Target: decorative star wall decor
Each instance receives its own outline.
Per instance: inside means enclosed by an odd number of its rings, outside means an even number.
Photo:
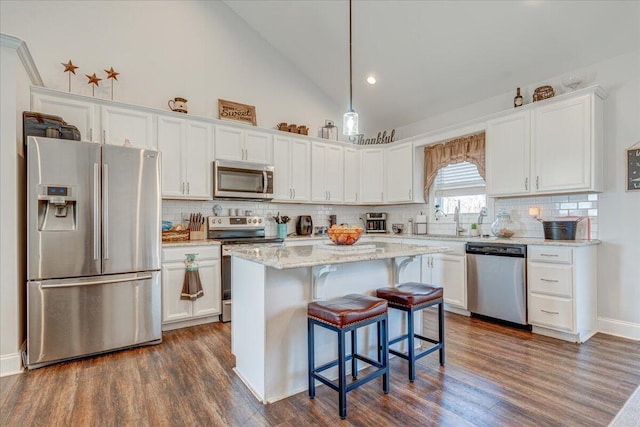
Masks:
[[[69,60],[68,63],[60,63],[65,67],[64,72],[68,72],[69,73],[68,78],[69,82],[68,87],[69,92],[71,92],[70,88],[71,82],[71,73],[76,74],[75,70],[80,67],[75,66],[72,62],[73,61]]]
[[[113,100],[113,92],[114,80],[116,81],[118,80],[117,76],[121,73],[116,72],[111,66],[109,70],[104,70],[107,74],[107,78],[108,80],[112,79],[111,84],[111,100]]]
[[[95,96],[95,87],[99,86],[99,81],[103,79],[98,78],[94,72],[92,75],[85,74],[85,75],[88,79],[88,84],[94,85],[92,87],[92,96]]]

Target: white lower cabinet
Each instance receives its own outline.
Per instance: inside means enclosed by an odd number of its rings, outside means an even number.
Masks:
[[[575,342],[583,342],[590,338],[596,331],[596,246],[567,247],[528,245],[528,319],[533,328],[533,332]]]
[[[174,329],[180,327],[209,322],[216,320],[221,311],[221,290],[220,286],[221,270],[220,246],[214,245],[204,245],[200,246],[188,245],[190,246],[168,247],[162,249],[162,314],[163,330]],[[199,273],[203,289],[203,296],[193,301],[180,299],[185,277],[185,262],[186,254],[197,254]],[[217,317],[211,319],[212,315]]]
[[[465,242],[426,240],[416,240],[410,243],[419,245],[434,246],[447,246],[453,250],[450,252],[423,256],[421,271],[421,280],[423,283],[441,286],[444,288],[444,301],[448,306],[466,310],[467,306],[466,265]]]

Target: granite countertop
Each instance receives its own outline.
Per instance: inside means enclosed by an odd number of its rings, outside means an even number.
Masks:
[[[420,246],[396,243],[376,242],[374,243],[363,243],[351,246],[337,246],[329,244],[321,245],[321,244],[290,247],[279,245],[247,245],[235,246],[228,249],[228,254],[240,258],[260,263],[266,266],[281,270],[295,268],[339,264],[352,262],[401,257],[417,256],[426,254],[447,252],[451,250],[447,247],[434,247]]]
[[[215,245],[219,246],[221,245],[220,241],[204,239],[206,240],[192,240],[172,242],[162,242],[162,247],[169,247],[190,246],[198,246]]]
[[[450,235],[426,235],[384,234],[363,234],[360,244],[366,244],[368,239],[373,238],[383,240],[387,239],[420,240],[449,241],[464,243],[467,242],[484,242],[507,243],[533,245],[562,246],[569,247],[575,247],[597,245],[601,244],[601,240],[547,240],[540,238],[516,238],[476,237],[464,236],[458,237]],[[189,240],[191,241],[168,242],[163,242],[161,247],[212,245],[220,245],[221,243],[215,240]],[[311,235],[309,236],[290,236],[285,239],[285,242],[308,241],[312,244],[317,245],[324,241],[329,242],[327,235]]]
[[[533,245],[564,246],[575,247],[597,245],[601,244],[601,241],[596,239],[592,240],[547,240],[540,238],[532,238],[516,237],[512,238],[480,237],[462,236],[458,237],[451,235],[416,235],[384,233],[363,234],[361,238],[390,239],[404,239],[427,240],[465,242],[484,242],[507,243]],[[329,240],[326,235],[313,235],[309,236],[291,236],[286,238],[285,242],[289,241],[304,240]]]

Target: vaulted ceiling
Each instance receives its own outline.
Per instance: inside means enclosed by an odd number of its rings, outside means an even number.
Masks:
[[[401,126],[509,91],[515,92],[515,88],[573,71],[608,58],[640,49],[640,1],[429,1],[353,0],[353,106],[369,131]],[[348,0],[225,0],[226,4],[324,92],[346,111],[349,102],[348,53]],[[369,74],[375,74],[378,80],[374,87],[364,81]]]

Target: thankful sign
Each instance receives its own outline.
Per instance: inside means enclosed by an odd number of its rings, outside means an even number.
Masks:
[[[356,143],[360,145],[385,144],[393,142],[395,134],[395,130],[394,128],[388,136],[386,130],[378,133],[377,137],[367,138],[364,137],[364,134],[360,134],[353,136],[348,137],[349,142]]]
[[[226,100],[218,99],[218,104],[219,118],[224,119],[240,121],[252,124],[253,126],[257,126],[256,117],[256,113],[255,106],[247,105]]]

